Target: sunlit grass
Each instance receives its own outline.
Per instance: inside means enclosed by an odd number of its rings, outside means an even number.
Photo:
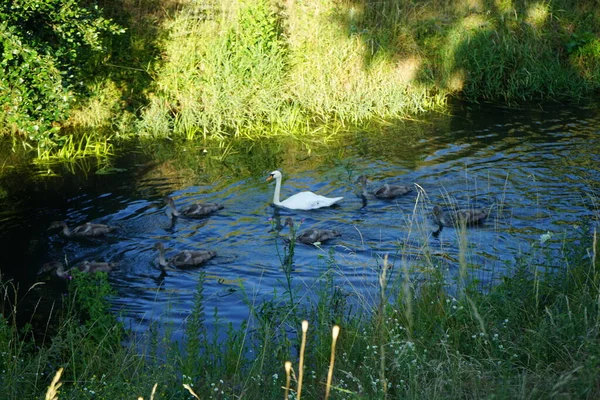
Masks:
[[[65,161],[104,150],[86,150],[76,143],[81,137],[94,135],[98,144],[105,138],[175,138],[190,141],[218,140],[224,143],[232,138],[259,139],[286,136],[301,137],[325,142],[345,128],[408,118],[433,110],[444,110],[450,95],[473,101],[509,103],[552,100],[581,100],[600,88],[599,13],[590,1],[575,3],[562,0],[530,2],[526,5],[510,1],[485,2],[476,0],[382,1],[372,2],[320,0],[275,2],[218,0],[210,2],[161,0],[145,2],[125,2],[119,10],[106,6],[108,14],[128,28],[116,39],[102,63],[90,67],[88,78],[77,84],[81,91],[67,121],[53,121],[47,132],[31,131],[26,137],[8,121],[2,131],[23,140],[39,157]],[[75,136],[70,142],[56,139],[56,135]],[[58,153],[64,145],[68,150]]]
[[[556,55],[556,39],[543,28],[558,21],[555,12],[560,2],[542,2],[533,4],[523,12],[510,2],[498,3],[485,13],[482,2],[466,1],[457,2],[433,1],[420,3],[384,1],[365,4],[352,1],[315,0],[307,2],[286,2],[278,11],[267,2],[216,2],[207,7],[190,3],[169,22],[170,38],[166,42],[166,62],[162,65],[157,83],[159,90],[144,112],[138,127],[143,133],[161,137],[179,137],[189,140],[212,138],[223,140],[231,137],[260,138],[284,135],[320,137],[319,126],[325,124],[360,125],[376,120],[407,118],[426,111],[443,109],[448,95],[458,95],[474,101],[482,99],[509,103],[537,98],[579,98],[596,86]],[[200,12],[205,18],[192,18]]]
[[[78,166],[83,166],[82,170],[88,172],[93,169],[101,169],[102,164],[107,164],[109,156],[113,155],[113,145],[110,137],[84,134],[78,138],[74,136],[65,136],[63,145],[50,148],[37,148],[37,157],[33,159],[34,163],[40,167],[48,167],[49,171],[54,166],[58,164],[64,165],[73,171],[79,170]],[[93,159],[97,168],[92,168],[88,161]]]
[[[264,1],[254,4],[242,2],[239,9],[233,9],[221,3],[221,13],[214,12],[214,20],[198,21],[184,13],[172,21],[173,46],[168,48],[169,58],[161,73],[160,93],[145,111],[140,130],[161,136],[177,135],[188,139],[212,137],[267,137],[281,135],[320,136],[321,125],[328,123],[358,123],[378,118],[396,118],[441,107],[445,102],[443,94],[430,95],[430,87],[416,83],[414,70],[418,62],[394,64],[373,62],[369,69],[364,66],[365,43],[360,36],[347,36],[344,27],[332,22],[337,12],[334,3],[315,4],[309,3],[288,4],[284,14],[275,14]],[[210,36],[206,33],[217,29],[220,34]],[[251,27],[260,23],[259,29],[253,32]]]

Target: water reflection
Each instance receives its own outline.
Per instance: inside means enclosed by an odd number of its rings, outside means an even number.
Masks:
[[[342,236],[320,246],[300,245],[295,248],[293,283],[308,298],[323,275],[333,272],[336,285],[356,302],[370,302],[377,298],[378,275],[388,254],[392,275],[400,273],[405,264],[414,269],[417,279],[419,268],[434,265],[454,276],[457,272],[461,240],[467,240],[468,264],[476,267],[475,274],[485,285],[503,273],[505,266],[539,243],[539,236],[549,231],[555,236],[545,245],[559,247],[561,237],[575,235],[582,221],[597,219],[597,209],[600,110],[563,109],[526,111],[495,108],[457,109],[453,116],[434,115],[423,121],[404,122],[372,132],[351,132],[326,146],[289,141],[239,141],[226,148],[144,142],[136,152],[129,152],[115,161],[115,175],[60,175],[44,179],[23,172],[2,175],[1,239],[4,254],[24,254],[21,260],[2,266],[2,272],[26,285],[31,284],[41,263],[67,258],[72,263],[87,260],[119,262],[122,269],[110,278],[119,293],[113,305],[134,329],[145,330],[153,320],[162,319],[181,327],[192,305],[200,271],[206,272],[204,291],[206,310],[218,309],[221,319],[238,323],[248,315],[248,303],[255,304],[283,292],[282,256],[285,244],[280,237],[286,216],[302,222],[302,228],[324,226],[342,232]],[[345,196],[339,207],[305,211],[280,210],[269,206],[274,188],[264,181],[268,173],[280,167],[285,173],[282,197],[306,189],[327,196]],[[434,205],[449,207],[485,207],[492,211],[484,222],[467,230],[465,236],[453,228],[445,228],[437,238],[431,234],[436,228],[429,216]],[[164,243],[169,253],[189,249],[217,251],[217,256],[200,268],[164,273],[156,266],[156,242]],[[71,225],[91,221],[118,226],[109,237],[73,241],[45,230],[53,220],[67,220]],[[180,205],[210,201],[225,205],[218,213],[199,219],[169,219],[163,199],[168,194]],[[373,182],[415,185],[412,192],[388,201],[357,190],[356,179],[365,173]]]

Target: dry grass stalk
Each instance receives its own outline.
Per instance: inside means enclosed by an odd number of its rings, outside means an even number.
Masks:
[[[59,382],[61,376],[63,371],[63,370],[62,366],[57,372],[47,390],[45,398],[47,400],[58,400],[58,391],[61,386],[62,386],[62,382]]]
[[[155,383],[152,390],[151,395],[151,396],[150,400],[154,400],[154,397],[157,389],[158,383]]]
[[[284,395],[284,400],[287,400],[288,398],[291,380],[291,374],[292,364],[290,361],[286,361],[284,365],[285,365],[286,379],[286,383]]]
[[[200,398],[193,390],[189,384],[183,384],[183,387],[189,391],[196,399],[200,400]]]
[[[327,400],[329,397],[334,366],[335,358],[335,349],[338,336],[339,336],[340,328],[338,325],[334,325],[332,331],[332,344],[330,362],[328,374],[327,378],[326,389],[325,400]]]
[[[302,323],[302,339],[300,353],[299,366],[298,381],[297,396],[297,400],[301,400],[301,395],[303,376],[303,372],[304,356],[306,341],[306,336],[308,328],[308,321],[304,320]]]

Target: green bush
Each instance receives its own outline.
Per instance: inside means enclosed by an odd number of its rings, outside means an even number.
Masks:
[[[57,124],[65,120],[82,80],[82,69],[105,50],[103,42],[105,36],[121,33],[120,28],[109,20],[102,17],[102,10],[96,6],[87,8],[82,1],[42,0],[22,0],[0,3],[0,53],[2,57],[0,63],[0,123],[7,127],[4,132],[26,134],[30,140],[37,141],[43,149],[63,142],[57,134],[59,129]]]
[[[566,47],[569,54],[570,60],[582,77],[594,84],[598,87],[600,80],[600,39],[589,33],[579,35],[573,34]]]

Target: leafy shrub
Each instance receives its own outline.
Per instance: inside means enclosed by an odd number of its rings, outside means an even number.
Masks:
[[[589,33],[579,35],[573,34],[570,40],[566,45],[566,49],[572,62],[583,77],[591,82],[595,83],[596,88],[600,87],[598,83],[600,80],[600,39]]]
[[[102,16],[102,10],[97,7],[85,7],[81,1],[75,0],[64,1],[58,0],[19,0],[10,2],[0,2],[0,78],[0,121],[10,133],[28,134],[29,139],[39,142],[41,147],[53,146],[60,141],[56,124],[66,118],[78,87],[77,82],[81,81],[81,70],[97,56],[104,52],[103,38],[107,35],[112,35],[123,32],[118,26]]]

